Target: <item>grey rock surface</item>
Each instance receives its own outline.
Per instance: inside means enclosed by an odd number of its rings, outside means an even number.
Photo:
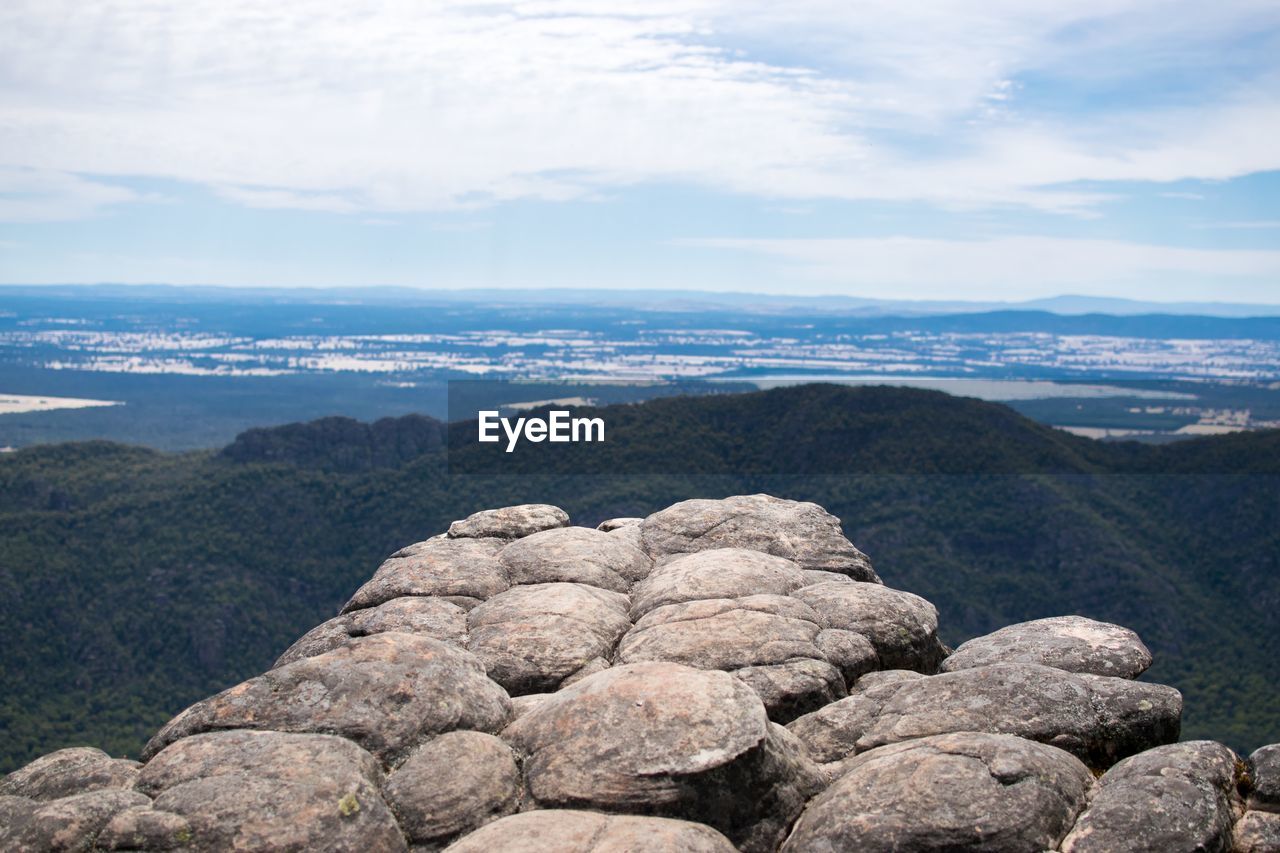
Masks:
[[[375,757],[346,738],[325,734],[300,734],[271,731],[231,730],[192,735],[171,744],[149,761],[139,778],[138,789],[156,798],[149,808],[118,815],[110,829],[113,838],[163,836],[167,826],[177,831],[186,826],[189,837],[183,849],[214,850],[238,849],[307,850],[402,850],[406,844],[391,812],[382,799],[383,771]]]
[[[743,548],[724,548],[677,557],[660,564],[632,592],[631,614],[635,620],[662,606],[711,599],[731,599],[758,594],[784,596],[805,585],[801,569],[790,560]]]
[[[746,667],[735,670],[731,673],[750,687],[762,701],[771,720],[785,724],[804,714],[809,713],[841,698],[846,694],[845,681],[839,670],[824,661],[809,659],[796,659],[777,664]]]
[[[1031,664],[999,664],[917,679],[880,683],[794,721],[790,727],[808,746],[817,761],[828,762],[896,742],[950,732],[969,731],[1011,734],[1063,748],[1094,767],[1107,767],[1125,756],[1178,739],[1182,697],[1172,688],[1121,679],[1071,674],[1054,668]]]
[[[1211,853],[1231,850],[1236,803],[1236,755],[1225,746],[1211,741],[1194,741],[1157,747],[1119,762],[1100,778],[1091,802],[1061,846],[1064,853],[1091,853],[1105,851],[1205,851]]]
[[[1249,798],[1249,808],[1280,813],[1280,744],[1271,744],[1259,748],[1250,755],[1248,762],[1252,785],[1252,789]]]
[[[96,790],[132,788],[140,766],[139,762],[112,758],[101,750],[89,747],[74,747],[58,750],[41,757],[0,779],[0,796],[13,796],[45,801]]]
[[[535,533],[515,541],[501,551],[500,560],[512,584],[535,584],[561,581],[586,584],[624,593],[635,583],[648,576],[653,564],[648,555],[624,538],[612,536],[598,530],[580,527],[563,527]]]
[[[1039,851],[1056,847],[1084,806],[1093,779],[1086,766],[1065,751],[1005,734],[956,733],[919,739],[874,750],[850,761],[839,779],[807,807],[783,848],[788,853],[845,850],[873,853],[900,851]]]
[[[188,708],[163,727],[143,751],[148,759],[175,740],[205,731],[240,728],[296,732],[323,732],[345,735],[386,762],[394,761],[426,737],[455,729],[498,731],[511,715],[508,694],[485,675],[482,663],[468,652],[429,637],[397,633],[384,633],[357,639],[321,655],[301,659],[244,682]]]
[[[1062,616],[1015,624],[962,644],[943,662],[941,670],[945,672],[997,663],[1036,663],[1074,672],[1135,679],[1151,665],[1152,655],[1135,632],[1123,627],[1078,616]]]
[[[92,850],[97,836],[116,814],[130,808],[147,805],[151,802],[145,795],[131,790],[104,788],[37,803],[27,813],[13,813],[5,823],[0,823],[0,849],[8,851],[67,851],[73,853]]]
[[[839,521],[816,504],[793,501],[762,494],[711,500],[686,500],[649,516],[641,524],[642,541],[647,552],[655,558],[729,547],[746,548],[790,559],[803,568],[831,571],[864,581],[880,582],[868,558],[844,536]]]
[[[520,771],[511,748],[499,738],[478,732],[457,731],[440,735],[415,751],[390,775],[384,790],[385,799],[398,817],[400,826],[409,842],[414,845],[440,847],[455,837],[517,810],[521,789]]]
[[[470,538],[475,539],[491,538],[506,539],[516,539],[542,531],[567,526],[570,521],[568,513],[556,506],[544,504],[526,504],[476,512],[462,520],[451,522],[446,535],[450,539]]]
[[[937,612],[933,605],[919,596],[876,584],[826,582],[799,589],[792,595],[813,608],[827,627],[851,631],[865,636],[875,648],[882,669],[911,669],[927,673],[933,673],[947,652],[937,637]]]
[[[597,525],[596,529],[605,532],[612,532],[623,528],[632,527],[637,527],[645,520],[641,517],[619,517],[604,520]]]
[[[808,797],[821,785],[821,776],[794,740],[768,721],[762,703],[748,687],[725,673],[697,670],[667,662],[617,666],[556,692],[516,720],[503,734],[525,757],[524,770],[529,799],[545,808],[586,808],[655,814],[697,820],[716,828],[745,850],[773,849]]]
[[[490,677],[514,695],[552,691],[581,669],[610,655],[619,638],[630,628],[626,595],[578,583],[548,583],[514,587],[474,608],[468,615],[468,649],[482,661]]]
[[[1280,813],[1250,810],[1236,823],[1233,840],[1236,853],[1275,853],[1280,850]]]
[[[458,645],[466,643],[468,610],[445,598],[430,596],[405,596],[392,599],[375,607],[359,610],[330,619],[308,632],[280,656],[273,668],[303,658],[321,654],[346,643],[352,638],[390,631],[428,636]]]
[[[447,849],[452,853],[620,853],[734,853],[734,845],[717,831],[703,824],[665,818],[602,814],[597,812],[565,809],[533,811],[505,818],[480,829]]]
[[[403,596],[459,596],[483,600],[510,587],[506,569],[499,563],[498,554],[507,543],[499,539],[433,539],[424,543],[410,555],[388,558],[377,570],[372,578],[360,587],[343,609],[344,613],[373,607]]]

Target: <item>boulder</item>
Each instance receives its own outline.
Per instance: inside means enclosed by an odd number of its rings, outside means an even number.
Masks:
[[[570,520],[567,512],[555,506],[543,504],[526,504],[476,512],[462,520],[451,522],[446,535],[449,539],[475,539],[494,538],[506,540],[518,539],[541,531],[568,526]]]
[[[498,561],[498,554],[506,543],[498,539],[430,539],[409,556],[388,558],[379,567],[372,578],[363,585],[343,608],[344,613],[373,607],[403,596],[459,596],[483,600],[510,587],[505,568]]]
[[[769,723],[760,700],[744,683],[722,672],[698,670],[670,663],[618,665],[550,695],[511,724],[503,736],[525,755],[524,770],[528,797],[541,808],[587,808],[678,817],[708,823],[744,850],[773,850],[804,803],[822,784],[821,775],[787,731]]]
[[[449,853],[554,853],[705,853],[734,853],[735,847],[723,835],[706,825],[668,818],[602,814],[594,812],[565,809],[531,811],[501,819],[467,836],[448,848]]]
[[[1036,620],[1012,625],[962,644],[943,662],[941,670],[945,672],[1003,662],[1040,664],[1074,672],[1134,679],[1151,665],[1152,655],[1136,634],[1127,628],[1078,616],[1064,616]]]
[[[10,803],[6,809],[12,816],[11,821],[0,823],[0,849],[16,851],[88,851],[93,849],[97,836],[116,814],[130,808],[148,805],[151,801],[138,791],[104,788],[41,802],[33,802],[34,807],[24,813],[20,812]]]
[[[512,749],[499,738],[478,732],[456,731],[439,736],[416,750],[390,776],[384,790],[386,800],[398,817],[400,826],[409,842],[416,845],[441,846],[456,837],[517,810],[520,792],[520,774]]]
[[[937,612],[933,605],[919,596],[875,584],[828,582],[805,587],[794,592],[792,596],[811,606],[826,627],[851,631],[865,636],[875,648],[882,669],[911,669],[926,673],[933,673],[946,654],[946,650],[937,637]]]
[[[843,535],[839,520],[815,504],[782,499],[762,494],[712,500],[686,500],[649,516],[640,524],[644,549],[655,558],[722,548],[745,548],[788,558],[803,568],[837,572],[861,581],[880,582],[868,558]]]
[[[791,723],[789,728],[807,744],[816,761],[828,762],[889,744],[937,734],[968,731],[1011,734],[1063,748],[1093,767],[1106,768],[1121,758],[1177,739],[1180,729],[1181,695],[1173,688],[1123,679],[1074,674],[1036,664],[998,664],[912,680],[886,682],[856,693]]]
[[[814,622],[744,606],[731,599],[695,602],[695,606],[672,605],[653,612],[628,632],[618,646],[617,662],[669,661],[707,669],[729,669],[782,663],[796,658],[825,659],[815,642],[821,629]]]
[[[735,670],[732,674],[751,688],[763,702],[770,720],[784,724],[837,700],[846,695],[845,681],[839,670],[824,661],[808,659],[797,659],[778,664],[746,667]]]
[[[97,838],[96,847],[105,850],[141,850],[152,851],[191,848],[194,837],[190,822],[182,816],[168,812],[158,811],[148,806],[136,806],[117,813],[107,824]]]
[[[297,641],[277,659],[273,668],[303,658],[323,653],[344,644],[352,638],[390,631],[423,635],[461,646],[466,642],[467,610],[448,600],[434,597],[405,596],[393,599],[375,607],[356,611],[336,617],[323,623],[310,631]]]
[[[881,748],[849,761],[844,774],[806,808],[783,848],[787,853],[844,850],[864,852],[973,850],[1011,853],[1055,848],[1082,809],[1094,778],[1081,762],[1062,750],[1008,735],[965,732],[934,736]]]
[[[485,676],[482,663],[470,653],[429,637],[389,632],[351,640],[348,644],[316,656],[297,660],[228,689],[185,710],[165,726],[146,746],[143,757],[151,757],[176,740],[206,731],[241,728],[294,732],[325,732],[345,735],[387,763],[393,763],[426,737],[456,729],[498,731],[512,713],[506,691]]]
[[[642,523],[644,519],[640,517],[618,517],[604,520],[597,525],[596,529],[605,532],[610,532],[629,527],[637,527]]]
[[[1231,850],[1236,792],[1236,755],[1224,745],[1209,741],[1194,741],[1157,747],[1119,762],[1100,778],[1089,805],[1061,846],[1063,853],[1091,853],[1095,851],[1204,851],[1208,853]]]
[[[618,640],[632,625],[626,614],[627,596],[578,583],[548,583],[513,587],[471,610],[468,616],[468,647],[484,664],[489,676],[514,695],[554,691],[563,681],[591,663],[610,656]]]
[[[731,599],[756,594],[785,595],[805,585],[801,569],[790,560],[742,548],[723,548],[679,557],[658,565],[632,592],[631,616],[635,620],[660,606],[707,599]]]
[[[1280,744],[1271,744],[1258,749],[1251,754],[1248,761],[1250,775],[1252,782],[1252,788],[1249,798],[1249,808],[1280,813]]]
[[[564,527],[535,533],[511,543],[502,550],[500,559],[512,584],[533,584],[553,582],[569,582],[585,584],[624,593],[635,583],[648,575],[653,562],[644,552],[624,539],[596,530],[579,527]]]
[[[201,850],[241,849],[362,851],[406,849],[404,839],[379,791],[384,779],[377,759],[348,739],[326,734],[298,734],[267,731],[234,730],[196,734],[169,745],[144,766],[137,787],[156,797],[150,808],[118,815],[109,828],[112,839],[163,837],[168,827],[177,832],[185,826],[192,845]]]
[[[0,796],[11,796],[46,801],[95,790],[132,788],[140,766],[139,762],[122,759],[114,759],[99,749],[88,747],[76,747],[58,750],[35,760],[0,779]]]
[[[1235,853],[1275,853],[1280,850],[1280,813],[1250,810],[1235,824],[1233,841]]]

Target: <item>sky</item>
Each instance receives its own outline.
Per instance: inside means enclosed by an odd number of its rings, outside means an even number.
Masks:
[[[8,0],[0,6],[0,282],[93,283],[718,290],[914,299],[1024,300],[1061,294],[1280,304],[1280,5],[1272,0],[839,0],[563,0],[518,3],[414,0],[99,0]]]

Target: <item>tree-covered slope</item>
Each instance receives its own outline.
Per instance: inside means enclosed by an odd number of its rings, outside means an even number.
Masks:
[[[1138,629],[1157,656],[1151,676],[1186,692],[1185,736],[1214,736],[1240,749],[1278,739],[1280,662],[1280,432],[1229,436],[1156,447],[1100,444],[1042,427],[1000,406],[923,391],[808,386],[744,395],[668,399],[610,409],[605,471],[643,473],[575,475],[601,458],[574,457],[580,448],[549,458],[512,454],[504,476],[458,475],[469,456],[461,432],[419,417],[366,426],[335,420],[248,433],[221,453],[166,454],[102,443],[43,446],[0,457],[0,628],[8,641],[0,663],[0,770],[66,744],[93,743],[131,756],[160,723],[187,704],[265,668],[293,639],[335,611],[386,554],[478,509],[518,502],[557,502],[581,525],[617,515],[643,515],[679,499],[758,491],[818,502],[843,519],[849,537],[871,556],[887,584],[922,594],[939,606],[946,639],[953,644],[1019,620],[1074,612]],[[452,442],[451,469],[441,448]]]

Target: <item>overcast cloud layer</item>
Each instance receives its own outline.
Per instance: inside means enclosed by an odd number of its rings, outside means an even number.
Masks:
[[[608,217],[611,204],[651,186],[674,187],[749,204],[902,204],[943,215],[1000,217],[1005,234],[895,234],[787,235],[634,234],[635,245],[743,253],[775,260],[774,286],[869,294],[919,285],[922,297],[962,285],[975,297],[1096,290],[1170,273],[1192,290],[1224,287],[1238,297],[1280,302],[1276,215],[1259,219],[1257,198],[1216,227],[1210,215],[1200,233],[1251,234],[1249,246],[1180,246],[1180,240],[1081,239],[1043,220],[1105,218],[1140,185],[1162,185],[1189,201],[1188,181],[1218,184],[1280,170],[1280,11],[1274,2],[984,0],[980,2],[761,2],[729,0],[492,3],[450,2],[78,2],[10,0],[0,7],[0,220],[21,231],[0,245],[46,249],[70,223],[119,220],[132,207],[181,204],[165,186],[191,186],[233,210],[326,213],[349,218],[353,229],[423,213],[467,217],[515,203],[595,206]],[[141,257],[103,270],[100,279],[167,278],[153,248],[138,247]],[[5,250],[6,280],[57,278],[58,269]],[[373,280],[429,284],[431,270],[416,258],[372,273]],[[226,267],[174,264],[173,279],[210,280]],[[271,284],[272,265],[237,264],[238,278]],[[449,283],[493,285],[484,275],[463,273]],[[526,283],[558,281],[549,265]],[[764,278],[741,284],[770,290]],[[592,285],[610,284],[606,268]]]

